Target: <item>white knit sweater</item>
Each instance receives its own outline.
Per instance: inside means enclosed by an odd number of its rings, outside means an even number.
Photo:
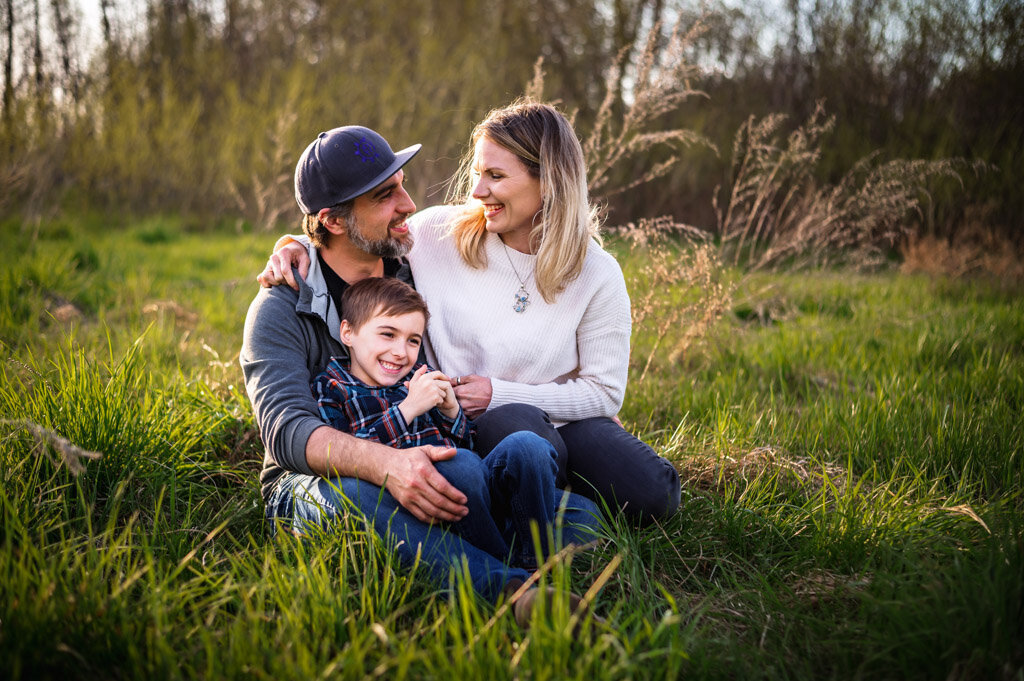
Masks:
[[[491,378],[493,391],[490,408],[510,403],[527,403],[541,408],[558,424],[590,417],[615,415],[622,405],[628,370],[630,330],[630,304],[621,269],[613,257],[591,241],[581,275],[567,286],[552,305],[544,301],[533,281],[534,256],[506,248],[495,234],[485,236],[486,269],[472,269],[461,258],[449,233],[449,222],[456,209],[450,206],[438,206],[415,214],[408,222],[416,240],[409,257],[417,290],[424,296],[430,311],[427,352],[432,364],[451,376],[477,374]],[[517,270],[530,294],[528,309],[521,313],[514,312],[514,296],[520,286]]]

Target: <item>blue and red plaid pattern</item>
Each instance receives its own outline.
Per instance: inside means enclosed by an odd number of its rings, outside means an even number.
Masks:
[[[424,445],[434,445],[472,449],[471,423],[460,408],[455,419],[448,419],[436,407],[413,419],[411,423],[406,422],[397,406],[408,396],[408,389],[403,385],[423,363],[417,363],[410,372],[393,386],[371,387],[355,378],[347,369],[347,358],[332,358],[325,371],[317,376],[311,385],[312,391],[317,400],[321,417],[332,427],[364,439],[375,441],[397,448],[408,448]]]

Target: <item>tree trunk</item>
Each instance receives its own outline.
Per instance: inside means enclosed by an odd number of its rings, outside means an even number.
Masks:
[[[15,17],[14,12],[14,0],[3,0],[4,4],[6,27],[7,49],[5,54],[4,67],[3,113],[5,129],[10,134],[13,124],[13,113],[14,99],[13,76],[14,36]]]
[[[67,0],[51,0],[51,6],[53,13],[54,28],[60,52],[63,81],[61,85],[66,96],[70,95],[72,105],[77,105],[79,98],[78,76],[74,71],[71,58],[72,52],[72,39],[73,29],[71,13],[67,5]]]
[[[46,75],[44,67],[44,57],[42,47],[41,24],[41,13],[39,0],[33,0],[33,60],[35,91],[35,96],[37,105],[36,120],[41,130],[45,125],[47,104],[46,87]]]

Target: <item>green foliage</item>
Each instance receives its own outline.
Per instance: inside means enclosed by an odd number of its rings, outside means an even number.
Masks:
[[[235,220],[268,230],[295,215],[290,183],[296,157],[318,131],[354,121],[378,129],[397,145],[424,143],[411,188],[418,203],[437,203],[476,121],[521,94],[541,57],[546,71],[545,94],[575,113],[581,139],[610,140],[629,130],[630,112],[647,111],[645,131],[589,155],[595,186],[617,221],[666,215],[711,230],[717,223],[713,199],[730,193],[730,145],[748,117],[783,116],[794,126],[810,118],[821,101],[836,121],[811,176],[816,186],[837,186],[868,156],[884,167],[898,159],[982,161],[958,180],[930,179],[921,215],[900,216],[904,226],[919,223],[934,233],[955,232],[967,216],[1010,237],[1019,237],[1023,91],[1006,85],[1022,81],[1022,6],[1014,0],[955,4],[939,0],[704,3],[699,8],[651,0],[552,2],[541,1],[368,3],[346,0],[219,0],[208,2],[153,1],[140,10],[122,0],[99,3],[110,26],[83,26],[64,0],[43,3],[6,3],[12,13],[0,147],[0,210],[34,221],[81,210],[117,211],[120,215],[179,213]],[[102,33],[99,45],[87,55],[83,36]],[[41,60],[28,59],[40,34]]]

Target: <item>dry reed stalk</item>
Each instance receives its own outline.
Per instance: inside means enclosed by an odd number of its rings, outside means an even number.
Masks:
[[[1024,283],[1024,250],[996,230],[978,223],[971,223],[956,232],[951,239],[928,235],[911,235],[904,243],[901,249],[903,261],[901,268],[906,273],[922,272],[934,276],[947,276],[955,279],[964,278],[990,277],[1005,285],[1018,286]]]
[[[175,322],[188,328],[193,330],[198,321],[198,315],[175,301],[171,300],[156,300],[145,305],[142,309],[143,315],[160,316],[168,312],[174,318]]]
[[[642,382],[650,369],[656,356],[671,333],[676,334],[669,356],[669,361],[675,363],[685,351],[707,334],[731,303],[736,285],[723,282],[723,271],[716,248],[707,241],[707,235],[693,227],[674,222],[670,217],[644,219],[613,230],[624,237],[634,258],[644,263],[630,278],[627,285],[632,293],[632,323],[634,331],[655,339],[638,380]],[[680,243],[691,243],[691,248],[683,248]]]
[[[857,574],[845,575],[818,568],[803,574],[791,573],[788,580],[793,596],[802,602],[814,605],[839,601],[856,601],[856,595],[870,585],[872,581],[871,576]]]
[[[858,484],[843,467],[833,464],[812,461],[802,457],[792,457],[769,446],[761,446],[750,450],[721,455],[709,452],[681,457],[676,463],[683,486],[718,492],[722,491],[728,483],[740,480],[747,483],[769,476],[777,476],[784,481],[788,479],[812,493],[818,492],[827,484],[840,493],[851,484]]]
[[[34,442],[41,447],[50,446],[59,453],[61,462],[65,465],[72,474],[77,476],[86,470],[82,460],[97,460],[102,457],[102,453],[84,449],[52,430],[26,419],[1,419],[0,424],[26,430]]]
[[[287,111],[275,118],[275,124],[268,134],[267,144],[263,145],[260,157],[266,176],[254,169],[250,176],[248,186],[240,187],[229,177],[226,184],[240,214],[250,217],[253,225],[264,231],[274,230],[281,215],[290,212],[294,207],[291,185],[292,173],[288,171],[293,150],[288,139],[288,135],[298,118],[297,112]]]
[[[770,269],[785,265],[790,267],[823,266],[836,261],[863,267],[875,266],[884,260],[885,252],[907,237],[911,216],[920,214],[922,206],[928,199],[927,185],[935,177],[959,178],[955,161],[896,160],[876,165],[877,155],[871,155],[858,162],[836,185],[818,186],[813,173],[820,159],[825,136],[834,128],[834,118],[826,116],[823,104],[819,103],[811,117],[782,140],[782,128],[787,118],[776,114],[758,120],[751,116],[736,134],[732,158],[733,180],[723,208],[716,194],[715,205],[723,248],[728,251],[734,264],[745,263],[749,269]]]
[[[589,172],[589,188],[592,194],[606,198],[623,192],[667,174],[681,159],[678,150],[698,143],[716,148],[706,137],[688,129],[653,129],[658,117],[678,109],[689,97],[707,95],[690,87],[691,81],[703,72],[685,58],[685,49],[705,30],[699,22],[684,30],[682,15],[674,26],[667,40],[662,36],[660,23],[655,24],[648,33],[645,48],[631,78],[632,87],[629,93],[622,92],[623,73],[627,70],[630,48],[623,48],[606,76],[606,92],[590,131],[581,141]],[[659,146],[674,150],[670,157],[653,165],[647,172],[622,184],[616,185],[611,170],[632,159],[641,158]],[[541,89],[536,73],[530,88],[536,95]]]

